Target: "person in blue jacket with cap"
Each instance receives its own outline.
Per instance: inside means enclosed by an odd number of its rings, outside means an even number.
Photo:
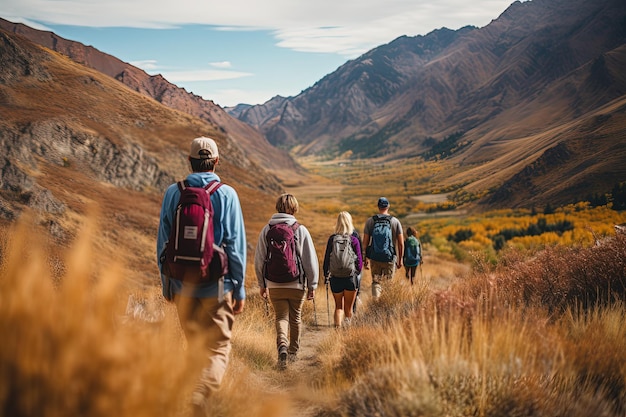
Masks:
[[[205,365],[192,397],[192,404],[196,410],[204,410],[209,396],[219,388],[228,364],[231,347],[231,339],[234,316],[243,311],[246,295],[244,286],[246,259],[246,238],[243,215],[238,195],[234,188],[226,184],[222,184],[210,197],[213,210],[214,242],[223,247],[228,257],[228,272],[218,281],[188,283],[167,276],[161,272],[164,298],[176,304],[180,321],[187,338],[202,337],[207,356]],[[192,172],[186,179],[190,187],[204,187],[212,181],[221,179],[215,174],[215,168],[219,161],[218,147],[214,139],[206,137],[197,137],[191,143],[189,158]],[[163,273],[161,257],[170,235],[180,195],[177,183],[168,186],[163,198],[157,240],[157,259],[159,270]]]

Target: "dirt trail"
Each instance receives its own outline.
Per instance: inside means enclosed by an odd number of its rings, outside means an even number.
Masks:
[[[312,306],[308,304],[303,318],[304,324],[297,361],[289,362],[286,370],[279,370],[274,366],[246,374],[247,382],[256,387],[263,387],[262,391],[269,396],[282,396],[281,409],[276,410],[276,414],[298,417],[312,417],[319,414],[323,400],[319,387],[323,392],[322,381],[328,376],[321,373],[329,371],[323,365],[320,345],[329,341],[328,349],[333,347],[332,338],[339,336],[343,331],[334,328],[333,322],[334,302],[331,295],[328,305],[323,286],[316,298],[317,307],[311,312]],[[428,282],[427,286],[434,291],[444,289],[467,272],[468,267],[453,260],[426,254],[423,270],[420,269],[419,278]],[[153,297],[147,298],[132,294],[129,296],[125,319],[136,319],[149,323],[159,323],[163,321],[165,313],[164,308],[175,308],[170,304],[155,301],[160,299],[155,292]],[[366,271],[363,278],[360,298],[357,307],[357,317],[362,314],[367,314],[367,306],[370,301],[371,281],[370,272]],[[405,281],[404,271],[397,271],[394,280]],[[317,320],[315,325],[315,315]]]
[[[288,363],[287,369],[281,371],[276,368],[255,374],[256,377],[262,380],[268,394],[286,395],[290,403],[288,416],[297,417],[311,417],[315,415],[319,402],[312,393],[311,386],[320,379],[322,370],[318,350],[319,345],[336,331],[333,327],[328,327],[325,315],[324,320],[319,322],[318,326],[309,323],[304,327],[297,359],[293,362]]]
[[[289,363],[287,369],[282,371],[275,369],[258,373],[255,376],[265,381],[264,386],[268,387],[268,393],[285,394],[293,401],[291,417],[310,417],[314,416],[319,405],[319,399],[312,398],[312,392],[311,387],[320,381],[324,370],[321,365],[319,348],[321,344],[338,331],[328,322],[333,320],[334,302],[331,297],[328,307],[324,296],[317,299],[317,327],[313,322],[313,317],[309,317],[306,321],[301,338],[301,345],[296,362]],[[428,281],[428,287],[432,290],[439,290],[447,287],[457,278],[467,272],[467,267],[455,261],[438,259],[427,255],[424,267],[419,277]],[[357,315],[366,313],[366,308],[370,298],[370,278],[368,270],[362,284],[362,289],[357,311]],[[405,280],[404,271],[397,271],[393,279]]]

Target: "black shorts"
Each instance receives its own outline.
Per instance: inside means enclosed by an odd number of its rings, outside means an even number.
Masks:
[[[334,293],[340,293],[344,291],[356,291],[357,287],[354,277],[331,277],[330,282],[331,291]]]

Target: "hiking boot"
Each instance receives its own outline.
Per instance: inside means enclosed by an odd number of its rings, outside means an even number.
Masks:
[[[283,370],[286,369],[287,365],[287,359],[288,355],[286,347],[281,347],[279,350],[277,366],[279,370]]]
[[[287,360],[290,363],[292,363],[296,361],[297,359],[297,353],[288,353]]]

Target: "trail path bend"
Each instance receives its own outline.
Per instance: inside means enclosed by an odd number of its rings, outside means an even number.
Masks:
[[[338,330],[330,327],[325,322],[317,325],[307,323],[304,327],[300,346],[296,361],[288,363],[286,370],[279,370],[275,367],[270,371],[262,372],[256,375],[266,386],[268,394],[275,394],[284,395],[291,400],[290,415],[294,417],[310,417],[314,415],[319,403],[319,398],[315,398],[312,388],[320,379],[322,370],[318,349],[321,343]]]

